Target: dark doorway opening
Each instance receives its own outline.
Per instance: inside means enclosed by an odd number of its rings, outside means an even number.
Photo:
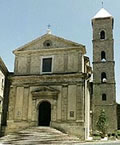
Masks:
[[[51,117],[51,104],[49,102],[46,101],[42,102],[39,106],[39,110],[38,123],[39,126],[49,126],[50,125]]]

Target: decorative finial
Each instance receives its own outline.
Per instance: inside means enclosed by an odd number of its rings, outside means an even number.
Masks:
[[[48,29],[50,29],[51,25],[49,23],[48,25]]]
[[[102,0],[102,9],[104,6],[104,2]]]
[[[49,23],[48,25],[47,34],[51,34],[51,28],[50,30],[51,25]]]

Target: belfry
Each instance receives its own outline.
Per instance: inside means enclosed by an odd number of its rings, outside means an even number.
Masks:
[[[116,93],[114,68],[115,64],[114,57],[114,42],[113,35],[114,19],[111,14],[110,14],[103,8],[93,17],[92,21],[93,33],[93,105],[92,103],[93,109],[93,128],[95,131],[96,127],[96,122],[100,113],[101,110],[104,110],[106,113],[108,121],[109,129],[109,131],[115,131],[117,128],[117,124],[116,105]],[[112,122],[111,119],[111,115],[112,117]]]

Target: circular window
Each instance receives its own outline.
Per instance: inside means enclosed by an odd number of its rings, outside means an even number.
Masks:
[[[48,47],[52,46],[52,44],[51,40],[47,40],[42,44],[46,47]]]

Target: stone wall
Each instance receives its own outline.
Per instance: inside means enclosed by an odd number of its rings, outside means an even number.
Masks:
[[[51,106],[51,124],[54,128],[53,122],[66,123],[69,125],[73,122],[75,126],[80,123],[84,124],[84,82],[82,79],[80,74],[79,73],[77,77],[76,73],[75,75],[64,75],[61,79],[61,75],[54,75],[39,76],[39,77],[35,76],[31,78],[31,77],[24,76],[20,78],[20,76],[16,77],[11,77],[12,85],[10,89],[9,100],[9,107],[7,124],[6,133],[10,132],[15,131],[15,127],[17,130],[19,125],[20,128],[34,125],[34,126],[38,125],[38,107],[41,101],[46,101],[50,102]],[[58,94],[55,98],[54,94],[50,94],[53,93],[49,89],[50,88],[55,89],[55,90],[60,92]],[[31,93],[37,90],[40,90],[40,91],[37,96],[34,97]],[[48,88],[48,90],[46,91],[41,91],[42,87]],[[44,82],[41,80],[44,79]],[[84,128],[84,126],[81,127]],[[63,82],[64,79],[64,84]]]
[[[59,49],[59,51],[57,48],[57,53],[56,55],[56,51],[50,50],[49,52],[45,52],[44,50],[39,51],[38,53],[24,54],[20,54],[16,56],[15,63],[15,75],[23,75],[30,74],[28,75],[37,74],[42,74],[42,60],[43,58],[52,57],[52,66],[53,68],[52,73],[60,73],[83,72],[84,64],[83,56],[79,49],[76,53],[76,48],[72,48],[71,50],[66,50],[64,51]]]
[[[9,78],[11,84],[9,96],[9,106],[7,120],[7,126],[5,132],[6,133],[14,132],[27,127],[32,126],[38,126],[39,107],[42,102],[49,102],[51,109],[51,117],[50,126],[58,128],[64,130],[68,133],[79,136],[83,139],[85,138],[85,130],[87,134],[89,134],[88,130],[89,126],[89,90],[87,87],[88,83],[84,84],[89,77],[89,72],[91,73],[89,58],[84,57],[85,52],[85,46],[51,35],[47,34],[42,37],[37,39],[14,51],[15,57],[15,64],[14,75]],[[52,60],[52,64],[51,71],[47,72],[48,73],[42,71],[43,65],[43,58],[49,58],[50,56]],[[49,44],[47,45],[47,41]]]
[[[119,129],[120,131],[120,104],[117,104],[117,129]]]
[[[116,101],[116,91],[115,76],[114,69],[115,65],[114,58],[114,45],[113,30],[114,20],[112,16],[108,17],[92,18],[93,34],[93,93],[92,102],[93,110],[92,114],[93,118],[93,130],[96,130],[96,124],[98,120],[101,110],[104,110],[106,114],[108,126],[109,126],[107,131],[109,132],[113,132],[116,131],[117,127],[117,120]],[[102,32],[104,33],[104,37],[100,37],[102,36]],[[103,58],[103,52],[105,56]],[[104,77],[103,75],[104,73]],[[104,97],[105,95],[105,99]],[[111,120],[112,118],[112,122]]]

